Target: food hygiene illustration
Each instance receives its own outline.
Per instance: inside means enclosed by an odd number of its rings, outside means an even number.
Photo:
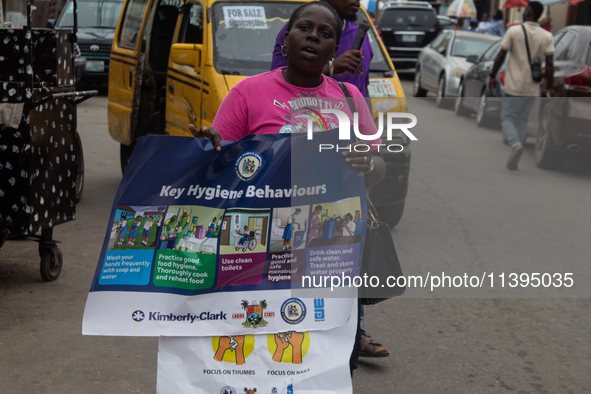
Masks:
[[[266,253],[268,244],[267,242],[270,220],[270,209],[265,209],[232,208],[227,210],[225,215],[222,220],[220,234],[219,232],[220,242],[221,254],[234,254],[247,252],[254,253]]]
[[[156,223],[161,220],[166,207],[148,206],[118,206],[114,218],[111,229],[108,250],[112,251],[117,250],[140,249],[152,249],[156,246],[157,232],[157,228]]]
[[[162,222],[157,225],[161,227],[158,250],[177,250],[186,252],[216,254],[217,252],[217,239],[220,232],[221,220],[224,210],[220,209],[198,206],[170,206]]]

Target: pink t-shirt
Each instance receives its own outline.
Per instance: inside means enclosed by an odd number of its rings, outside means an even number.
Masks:
[[[221,134],[223,141],[237,141],[249,134],[302,133],[307,132],[309,119],[311,119],[315,131],[324,131],[338,128],[338,117],[333,114],[321,114],[320,109],[337,109],[348,115],[351,126],[353,123],[353,117],[344,94],[336,81],[323,75],[321,84],[314,88],[303,88],[288,84],[284,79],[282,73],[283,67],[269,72],[249,77],[238,83],[229,93],[223,101],[217,113],[212,126]],[[354,85],[345,83],[354,102],[355,108],[359,115],[359,130],[362,134],[375,135],[377,130],[369,109],[362,95]],[[366,141],[369,145],[381,143],[381,138]],[[354,137],[353,130],[350,135]],[[373,145],[372,150],[377,148]]]

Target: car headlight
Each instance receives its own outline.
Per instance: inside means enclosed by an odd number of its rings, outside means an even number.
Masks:
[[[455,68],[453,72],[453,77],[460,78],[466,70],[459,68]]]

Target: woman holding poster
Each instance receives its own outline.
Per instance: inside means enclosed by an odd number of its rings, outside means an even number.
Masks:
[[[204,126],[198,129],[193,125],[189,125],[189,129],[196,137],[212,139],[216,150],[221,150],[220,140],[237,141],[250,134],[273,134],[288,130],[292,132],[306,132],[307,122],[295,123],[299,117],[296,113],[304,115],[310,110],[319,111],[323,108],[335,108],[326,101],[336,97],[344,106],[341,110],[347,114],[353,125],[353,116],[345,100],[343,91],[335,80],[326,76],[322,72],[324,67],[335,55],[342,31],[342,22],[332,7],[322,2],[311,2],[298,7],[293,13],[287,27],[283,50],[288,60],[288,66],[242,80],[230,91],[222,103],[211,128]],[[365,152],[343,150],[342,154],[346,163],[350,163],[353,169],[365,172],[366,185],[368,188],[380,182],[385,175],[385,165],[381,153],[376,151],[376,146],[381,143],[381,138],[365,142],[358,142],[354,144],[369,144],[371,149]],[[362,134],[375,135],[377,130],[367,105],[358,105],[359,119],[359,129]],[[344,83],[354,101],[361,103],[364,97],[353,84]],[[292,103],[293,97],[304,98],[318,98],[307,101],[302,108]],[[338,119],[323,113],[328,125],[338,128]]]
[[[311,111],[317,113],[326,108],[341,108],[353,125],[353,115],[345,97],[345,93],[337,81],[324,75],[323,70],[328,63],[334,61],[343,29],[342,21],[333,8],[325,3],[317,1],[303,4],[293,12],[287,26],[282,53],[287,59],[287,66],[242,80],[230,91],[222,103],[211,127],[204,126],[199,129],[189,124],[189,129],[195,137],[211,139],[217,152],[221,150],[220,140],[237,141],[250,134],[273,134],[287,132],[307,132],[306,116]],[[368,144],[371,149],[345,150],[341,153],[345,160],[354,170],[364,171],[366,188],[370,188],[381,181],[385,174],[385,164],[380,153],[375,148],[382,141],[377,138],[366,142],[356,142],[351,145]],[[374,121],[360,91],[353,84],[343,83],[354,101],[361,104],[355,106],[358,113],[360,133],[375,136],[377,131]],[[314,130],[322,131],[338,128],[338,119],[334,116],[323,114],[325,122]],[[355,369],[360,347],[360,332],[358,328],[351,363],[351,370]],[[314,224],[313,220],[310,238],[313,238]]]

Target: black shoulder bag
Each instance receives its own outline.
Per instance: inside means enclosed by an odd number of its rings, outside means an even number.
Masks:
[[[377,211],[369,199],[367,197],[368,213],[368,217],[366,225],[366,232],[360,272],[361,276],[367,275],[369,284],[371,276],[375,276],[380,279],[380,283],[377,288],[367,287],[363,287],[359,288],[359,296],[362,304],[367,305],[375,304],[393,297],[402,295],[405,291],[407,285],[399,287],[395,285],[397,278],[403,275],[395,247],[389,227],[387,223],[381,222],[379,220]],[[338,83],[346,98],[351,111],[355,113],[355,107],[348,90],[342,82]],[[389,283],[386,283],[389,277]]]
[[[532,62],[529,45],[527,32],[524,25],[522,23],[522,28],[524,32],[526,48],[527,50],[528,60],[530,65],[531,73],[532,77],[535,82],[541,82],[542,80],[542,68],[540,63],[538,62]]]

